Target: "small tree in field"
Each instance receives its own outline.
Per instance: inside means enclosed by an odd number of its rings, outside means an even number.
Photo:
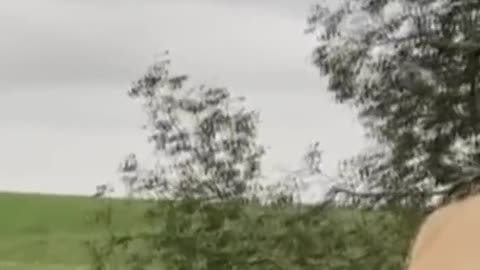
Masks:
[[[134,83],[128,95],[141,103],[148,118],[144,127],[149,132],[148,139],[153,144],[156,159],[155,166],[147,170],[139,170],[133,154],[121,167],[123,174],[122,180],[128,185],[131,194],[152,195],[160,204],[155,203],[147,212],[147,216],[153,225],[152,231],[146,233],[123,235],[110,235],[109,240],[102,244],[91,245],[97,269],[105,269],[107,260],[123,245],[131,255],[122,258],[127,268],[135,269],[152,263],[153,258],[160,260],[162,264],[189,270],[192,264],[213,265],[224,267],[232,262],[215,260],[216,249],[226,244],[222,232],[229,234],[233,228],[223,228],[229,222],[253,222],[249,219],[245,219],[245,202],[257,202],[259,193],[264,186],[260,183],[261,159],[265,150],[256,142],[258,115],[255,111],[247,110],[242,103],[245,99],[232,97],[227,89],[202,85],[186,87],[187,76],[170,74],[170,60],[165,59],[155,63],[148,69],[147,73]],[[232,248],[225,256],[238,256],[244,251],[241,245]],[[238,238],[252,232],[242,231],[245,227],[234,228]],[[285,192],[279,195],[279,202],[288,197]],[[239,263],[245,264],[248,260],[239,256]],[[187,243],[196,247],[194,251],[185,247]]]
[[[244,196],[248,189],[252,188],[252,181],[259,178],[261,157],[264,153],[263,147],[256,143],[258,115],[255,111],[246,110],[242,104],[243,98],[233,98],[227,89],[202,85],[195,87],[186,87],[187,75],[170,75],[170,60],[163,60],[152,65],[144,76],[135,82],[128,95],[141,102],[148,117],[145,127],[149,132],[148,140],[153,144],[157,160],[156,165],[152,170],[135,175],[136,181],[130,181],[136,191],[149,191],[166,198],[188,198],[230,199]]]

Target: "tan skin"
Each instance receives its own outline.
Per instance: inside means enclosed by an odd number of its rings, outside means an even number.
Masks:
[[[427,217],[421,226],[411,249],[407,270],[476,270],[480,269],[480,195],[476,195],[440,208],[435,211]]]

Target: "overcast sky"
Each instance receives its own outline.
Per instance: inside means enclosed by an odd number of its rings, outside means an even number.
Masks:
[[[116,180],[115,171],[120,160],[129,152],[136,152],[140,160],[145,160],[151,150],[140,127],[145,118],[139,106],[125,95],[132,81],[138,78],[161,52],[168,49],[171,53],[174,69],[190,75],[194,81],[217,86],[227,86],[234,94],[246,96],[248,105],[259,110],[261,119],[260,139],[270,148],[265,160],[265,172],[273,177],[274,173],[297,166],[301,155],[309,143],[318,140],[325,151],[326,169],[332,172],[339,158],[345,158],[357,152],[364,146],[363,131],[357,122],[355,114],[345,105],[337,105],[325,90],[326,83],[310,63],[310,54],[315,44],[313,37],[304,34],[306,14],[313,0],[244,0],[240,1],[200,0],[2,0],[0,4],[0,31],[3,35],[0,46],[0,189],[5,190],[74,193],[93,193],[96,184]]]

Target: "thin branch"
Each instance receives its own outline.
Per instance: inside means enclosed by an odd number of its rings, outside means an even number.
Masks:
[[[332,187],[327,194],[327,198],[332,198],[336,195],[342,193],[353,197],[368,198],[375,198],[392,196],[395,197],[418,196],[430,196],[443,195],[452,194],[450,193],[463,185],[471,183],[478,179],[480,180],[477,175],[467,180],[460,180],[453,183],[449,186],[445,188],[431,191],[421,191],[414,189],[408,189],[400,191],[392,191],[370,192],[359,192],[339,187]]]

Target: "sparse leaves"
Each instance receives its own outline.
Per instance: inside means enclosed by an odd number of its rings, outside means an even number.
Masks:
[[[233,98],[226,88],[207,87],[203,85],[196,87],[186,87],[188,77],[184,75],[171,75],[169,70],[170,60],[162,60],[150,67],[147,74],[134,83],[129,95],[142,103],[148,116],[146,127],[151,133],[148,141],[153,142],[160,161],[152,172],[168,182],[168,189],[160,192],[178,198],[183,196],[224,199],[243,195],[251,181],[258,180],[258,175],[260,171],[260,160],[264,152],[263,148],[256,142],[258,117],[255,111],[247,111],[241,103],[243,99]],[[145,187],[154,188],[154,185],[142,185]]]

